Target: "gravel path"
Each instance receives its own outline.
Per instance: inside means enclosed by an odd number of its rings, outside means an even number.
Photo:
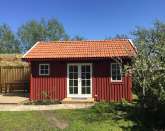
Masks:
[[[46,110],[51,110],[66,109],[76,109],[89,108],[95,104],[64,104],[48,105],[16,105],[12,104],[14,105],[5,104],[7,105],[3,104],[1,105],[0,106],[0,111],[31,111]]]

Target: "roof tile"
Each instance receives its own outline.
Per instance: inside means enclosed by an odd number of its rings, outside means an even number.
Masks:
[[[25,59],[42,58],[79,58],[88,57],[93,58],[93,57],[97,58],[104,57],[122,57],[122,56],[126,57],[133,56],[136,54],[136,50],[129,40],[125,39],[120,39],[118,40],[108,40],[88,41],[64,41],[44,42],[37,42],[37,44],[27,52],[24,56]]]

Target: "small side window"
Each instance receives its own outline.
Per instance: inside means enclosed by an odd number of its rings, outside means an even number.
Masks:
[[[112,63],[111,66],[111,80],[115,82],[122,81],[122,68],[121,64],[117,63]]]
[[[48,64],[39,64],[39,75],[42,76],[48,76],[50,72],[50,65]]]

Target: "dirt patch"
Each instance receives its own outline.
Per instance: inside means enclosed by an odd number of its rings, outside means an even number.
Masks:
[[[69,125],[67,121],[62,119],[57,118],[55,115],[56,114],[51,111],[40,111],[42,116],[44,116],[44,117],[48,122],[52,128],[56,128],[63,129],[67,128]]]

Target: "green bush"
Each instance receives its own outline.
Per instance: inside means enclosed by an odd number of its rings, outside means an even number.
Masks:
[[[24,104],[26,105],[47,105],[56,104],[60,104],[62,103],[58,100],[44,99],[45,100],[41,100],[31,101],[27,103]]]
[[[109,118],[110,117],[115,117],[116,113],[115,108],[116,104],[112,102],[113,103],[103,102],[98,102],[100,103],[96,103],[92,108],[92,112],[88,114],[86,118],[87,118],[87,120],[91,122],[105,120]]]
[[[127,114],[127,112],[131,112],[132,110],[131,104],[124,100],[120,101],[122,102],[109,102],[111,103],[105,102],[100,102],[95,104],[92,108],[92,113],[89,113],[87,116],[87,120],[90,121],[96,121],[105,120],[109,118],[110,117],[114,120],[119,120],[125,118]]]
[[[115,104],[114,103],[100,102],[98,104],[97,102],[93,108],[93,110],[97,113],[101,113],[99,114],[104,113],[114,113],[115,111]]]

